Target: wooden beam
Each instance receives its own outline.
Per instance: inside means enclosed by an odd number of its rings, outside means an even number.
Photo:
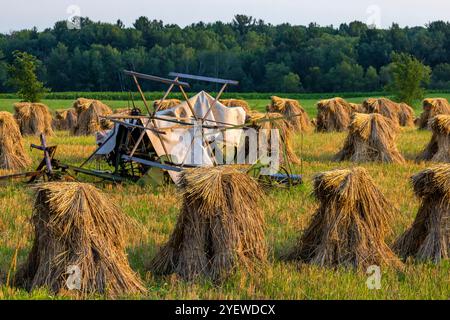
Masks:
[[[152,115],[154,116],[159,110],[162,105],[163,102],[168,96],[174,87],[174,83],[173,85],[172,83],[166,91],[164,95],[159,101],[159,105],[156,109],[155,107]],[[178,77],[177,76],[174,80],[174,81],[178,81]]]
[[[147,101],[143,92],[138,81],[136,76],[134,75],[133,74],[133,78],[136,85],[141,96],[141,98],[143,102],[149,116],[151,115],[149,107]]]
[[[155,167],[166,170],[170,171],[181,172],[182,170],[183,169],[175,166],[173,166],[167,165],[156,162],[143,159],[136,157],[132,157],[124,155],[121,158],[127,161],[131,161],[136,162],[153,167]]]
[[[216,104],[219,100],[221,96],[225,90],[228,84],[225,83],[222,87],[217,96],[210,107],[207,112],[202,119],[202,125],[204,121],[208,119],[205,118],[211,113],[213,106],[214,108]]]

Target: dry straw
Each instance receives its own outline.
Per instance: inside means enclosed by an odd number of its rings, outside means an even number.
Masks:
[[[13,116],[8,112],[0,112],[0,169],[15,170],[23,169],[31,164],[31,160],[26,152],[25,153],[23,140],[18,126]]]
[[[53,135],[52,124],[52,116],[47,106],[40,103],[35,103],[24,102],[20,103],[15,103],[14,106],[15,112],[14,116],[19,126],[22,135],[39,135],[43,133],[48,136]]]
[[[247,114],[251,112],[251,109],[249,105],[245,100],[231,99],[223,99],[219,102],[228,107],[240,107],[244,109],[244,110]]]
[[[292,139],[294,133],[291,122],[287,119],[280,113],[263,113],[252,111],[247,114],[247,122],[251,122],[251,127],[257,130],[270,130],[274,129],[278,131],[280,139],[279,151],[280,155],[280,160],[282,163],[284,159],[283,156],[285,153],[287,160],[291,163],[296,164],[300,164],[300,160],[297,156],[294,151]],[[271,141],[271,137],[268,133],[264,136],[268,139],[267,140],[265,145],[269,148],[268,152],[270,151]]]
[[[351,115],[355,110],[358,106],[351,106],[348,102],[341,98],[337,97],[332,99],[322,100],[317,103],[317,110],[318,110],[316,122],[316,130],[320,132],[345,131],[350,123]]]
[[[392,120],[397,123],[401,126],[414,126],[414,111],[411,107],[404,103],[397,103],[390,100],[386,98],[369,98],[363,102],[363,107],[367,113],[378,113]]]
[[[154,103],[154,109],[160,111],[172,108],[182,103],[181,102],[181,101],[177,99],[166,99],[161,102],[160,100],[156,100]]]
[[[291,125],[292,129],[296,132],[308,132],[312,130],[312,125],[310,120],[305,110],[302,108],[297,100],[280,98],[276,96],[271,96],[271,104],[267,106],[267,111],[273,113],[280,113],[285,116]]]
[[[437,115],[443,114],[450,115],[450,105],[445,98],[428,98],[423,100],[423,111],[420,116],[418,123],[420,129],[431,129],[429,121]]]
[[[163,246],[151,263],[150,268],[154,273],[162,275],[176,273],[186,279],[193,280],[203,275],[215,281],[221,281],[234,273],[238,268],[245,272],[255,272],[267,259],[267,249],[264,236],[264,216],[258,204],[262,194],[257,182],[244,172],[242,166],[218,166],[184,170],[181,180],[183,200],[181,212],[174,230],[167,244]]]
[[[55,293],[72,293],[77,296],[82,297],[98,293],[113,298],[125,295],[143,293],[145,289],[139,278],[130,268],[125,250],[125,233],[131,221],[106,197],[91,185],[77,182],[66,182],[64,183],[46,183],[37,186],[32,222],[35,234],[33,246],[26,262],[19,270],[16,276],[15,283],[29,290],[44,287]],[[68,277],[68,270],[78,268],[80,277],[79,290],[70,291],[67,285]]]
[[[327,267],[350,267],[363,270],[372,265],[401,267],[401,263],[385,242],[385,237],[391,233],[390,224],[396,211],[375,184],[365,168],[356,167],[352,169],[334,170],[318,174],[314,178],[314,195],[319,200],[320,204],[309,225],[300,238],[294,249],[287,256],[287,260],[295,260]]]
[[[72,108],[75,110],[78,116],[84,111],[88,109],[91,104],[94,100],[93,99],[79,98],[73,103],[73,104]]]
[[[404,163],[405,161],[403,157],[398,150],[395,141],[398,130],[398,125],[391,120],[379,114],[368,114],[354,113],[349,128],[349,132],[342,149],[335,157],[335,161],[345,161],[364,162],[377,161],[391,163]]]
[[[450,163],[450,115],[437,115],[429,121],[429,125],[433,133],[431,140],[425,149],[417,158],[418,161],[426,160],[424,161],[445,162]]]
[[[85,109],[79,114],[76,126],[73,128],[72,133],[75,135],[90,135],[96,132],[104,130],[110,129],[112,126],[111,122],[100,118],[102,116],[107,116],[112,114],[111,110],[108,106],[97,100],[93,100],[87,109]]]
[[[113,110],[113,114],[117,116],[118,115],[129,115],[131,113],[131,109],[129,108],[118,108]]]
[[[394,249],[402,258],[413,257],[419,260],[430,260],[437,263],[444,259],[450,259],[450,164],[439,164],[420,172],[412,177],[412,182],[415,194],[420,200],[420,206],[415,220],[410,228],[398,239],[394,245]]]
[[[349,104],[352,110],[352,112],[365,113],[367,112],[363,104],[353,103],[349,102],[348,104]]]
[[[72,109],[60,110],[56,110],[55,114],[55,118],[53,121],[53,125],[56,130],[72,130],[75,128],[77,121],[77,113],[75,109],[71,108]]]

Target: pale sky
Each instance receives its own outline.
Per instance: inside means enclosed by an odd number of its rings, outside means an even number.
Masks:
[[[68,13],[69,6],[74,5],[80,9],[81,16],[87,16],[95,21],[114,22],[120,18],[128,27],[140,16],[144,15],[152,19],[162,20],[166,23],[176,23],[183,26],[200,21],[209,22],[218,21],[230,22],[236,13],[246,14],[273,24],[288,22],[295,25],[306,25],[313,21],[323,25],[333,25],[337,26],[341,23],[357,20],[387,28],[395,21],[402,26],[422,26],[431,21],[440,20],[450,21],[450,1],[446,0],[273,0],[224,0],[220,1],[212,0],[115,0],[0,0],[0,32],[5,33],[35,26],[40,30],[53,26],[56,21],[67,19],[73,12]]]

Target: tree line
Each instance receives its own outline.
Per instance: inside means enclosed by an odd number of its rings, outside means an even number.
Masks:
[[[243,15],[236,15],[232,22],[197,23],[184,27],[142,17],[138,18],[131,27],[127,27],[119,20],[115,24],[92,21],[88,18],[80,18],[80,29],[69,29],[65,21],[59,21],[51,28],[40,31],[35,29],[16,31],[6,34],[0,34],[0,92],[12,92],[15,86],[8,79],[8,69],[14,60],[14,52],[21,51],[37,57],[36,72],[46,87],[54,91],[115,91],[128,90],[130,83],[121,74],[121,70],[126,69],[163,76],[173,71],[225,78],[240,81],[240,85],[232,90],[244,92],[328,92],[379,91],[385,89],[395,76],[395,67],[393,62],[397,54],[408,54],[429,68],[432,77],[425,84],[430,89],[450,90],[450,23],[441,21],[432,22],[424,27],[399,27],[396,23],[387,29],[377,29],[357,21],[335,27],[312,24],[305,26],[286,24],[274,25]],[[160,90],[164,88],[158,84],[147,82],[142,84],[145,90]],[[214,85],[206,89],[215,90]]]

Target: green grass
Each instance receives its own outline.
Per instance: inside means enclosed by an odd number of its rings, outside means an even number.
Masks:
[[[313,95],[305,95],[306,98],[302,98],[299,100],[301,104],[306,110],[310,117],[315,117],[316,113],[316,104],[318,100],[332,96],[332,94],[322,94],[324,95],[315,94]],[[45,104],[52,110],[63,109],[69,108],[72,106],[74,99],[45,99],[41,102]],[[0,94],[0,111],[5,111],[14,112],[13,104],[21,100],[17,98],[3,98]],[[264,111],[266,106],[269,104],[269,93],[266,99],[247,99],[248,102],[252,108],[260,111]],[[118,100],[114,99],[110,100],[101,100],[113,109],[128,107],[129,103],[127,100]],[[345,99],[351,102],[360,103],[370,97],[375,97],[380,95],[372,95],[362,96],[358,94],[352,98],[350,94],[346,94],[347,98]],[[450,100],[450,93],[429,93],[426,97],[443,97]],[[421,111],[421,102],[417,101],[413,106],[417,115],[419,115]],[[134,103],[144,111],[144,105],[141,100],[136,100]]]
[[[401,272],[390,269],[382,269],[381,290],[369,290],[366,285],[367,275],[363,272],[339,269],[334,270],[312,266],[281,262],[278,258],[292,244],[308,223],[318,204],[312,195],[312,175],[321,171],[352,166],[352,163],[336,163],[331,161],[332,156],[339,150],[345,138],[346,133],[313,133],[304,135],[302,144],[300,135],[295,138],[295,151],[304,159],[303,168],[295,166],[295,171],[304,175],[305,185],[288,190],[273,190],[267,193],[261,203],[267,222],[266,238],[270,252],[269,265],[256,275],[238,274],[220,286],[216,286],[207,281],[188,283],[174,276],[156,277],[146,271],[144,266],[148,263],[173,230],[180,207],[180,198],[174,186],[167,186],[157,190],[130,185],[112,187],[100,186],[110,199],[119,205],[125,213],[137,221],[141,227],[129,235],[128,255],[132,268],[138,272],[145,281],[148,291],[146,296],[124,298],[161,299],[450,299],[450,265],[449,261],[438,264],[408,262],[405,271]],[[28,221],[32,213],[33,196],[29,187],[18,183],[0,185],[0,285],[0,299],[59,299],[43,289],[28,293],[5,284],[16,250],[19,264],[24,261],[32,243],[32,229]],[[427,163],[416,164],[412,159],[425,147],[431,136],[430,132],[404,128],[398,138],[399,149],[408,160],[405,165],[372,163],[363,164],[386,196],[400,212],[392,224],[393,234],[386,240],[389,244],[412,223],[418,208],[418,201],[414,196],[409,179],[411,175],[427,167]],[[49,139],[49,144],[58,144],[57,159],[72,164],[79,164],[95,147],[93,137],[72,137],[66,132],[58,132],[56,136]],[[44,100],[53,109],[69,107],[71,100]],[[302,100],[303,105],[310,115],[314,117],[316,100]],[[250,106],[263,110],[268,100],[250,100]],[[13,100],[1,99],[0,108],[10,110]],[[39,152],[26,150],[31,154],[35,167],[41,156]],[[26,145],[39,142],[36,137],[26,137]],[[122,101],[106,102],[115,107],[123,106]],[[357,102],[362,98],[350,99]],[[8,172],[0,171],[0,175]]]
[[[332,93],[270,93],[248,92],[241,93],[239,92],[224,92],[222,96],[224,98],[235,98],[248,100],[257,99],[268,99],[274,95],[283,96],[295,99],[319,99],[327,97],[331,97],[338,95],[344,98],[353,97],[363,97],[369,95],[385,95],[385,93],[379,92],[374,92],[370,93],[364,92],[338,93],[340,94]],[[74,99],[81,97],[103,100],[128,100],[131,93],[123,91],[125,92],[51,92],[44,94],[43,99]],[[163,96],[164,92],[145,92],[144,94],[148,100],[154,100]],[[0,98],[14,99],[18,98],[17,93],[0,93]],[[183,97],[182,93],[177,90],[173,90],[170,94],[169,98],[176,98],[180,99]],[[139,92],[132,92],[132,94],[135,98],[139,97]],[[196,87],[189,89],[192,92],[196,92]],[[216,95],[217,93],[212,92],[211,94]]]
[[[343,98],[347,98],[373,96],[385,96],[390,94],[386,92],[349,92],[327,93],[284,93],[240,92],[233,92],[225,91],[222,96],[224,98],[230,98],[250,100],[261,99],[269,99],[272,95],[283,96],[289,98],[302,100],[307,99],[321,99],[339,96]],[[127,100],[131,94],[127,91],[117,92],[74,92],[51,92],[44,94],[43,99],[67,99],[72,100],[81,97],[103,100]],[[153,91],[144,93],[148,100],[152,100],[159,99],[165,92],[161,92]],[[0,93],[0,99],[14,99],[18,98],[17,93]],[[182,93],[175,89],[171,93],[169,98],[183,98]],[[428,90],[426,95],[438,94],[442,94],[443,92],[450,93],[450,91],[434,90]],[[193,92],[199,90],[199,86],[194,86],[188,91]],[[132,94],[136,100],[139,96],[139,92],[132,92]],[[212,96],[218,93],[212,92]]]

